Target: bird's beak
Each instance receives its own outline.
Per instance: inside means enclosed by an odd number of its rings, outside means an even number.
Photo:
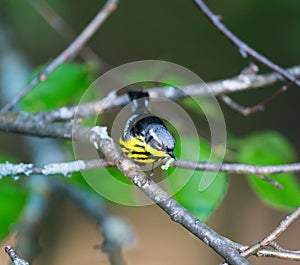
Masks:
[[[168,154],[169,156],[175,160],[176,160],[176,158],[173,152],[174,151],[169,151]]]

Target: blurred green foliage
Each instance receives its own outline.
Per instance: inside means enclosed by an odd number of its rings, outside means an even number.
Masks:
[[[115,203],[119,203],[123,205],[139,205],[139,199],[136,193],[137,189],[120,171],[115,168],[104,168],[102,169],[98,169],[87,171],[82,173],[82,176],[88,184],[96,192],[105,198]]]
[[[240,163],[263,165],[271,165],[291,163],[297,160],[294,149],[285,137],[275,132],[272,132],[258,132],[249,136],[244,138],[241,142],[237,158]],[[292,210],[300,205],[300,187],[297,180],[293,174],[275,174],[266,177],[272,178],[282,185],[282,189],[278,189],[273,185],[253,175],[249,175],[247,178],[249,184],[260,199],[269,205],[277,209]]]
[[[228,180],[227,174],[213,172],[188,170],[186,169],[176,168],[168,170],[167,174],[168,176],[168,185],[170,189],[170,194],[174,194],[174,198],[189,211],[203,221],[206,221],[209,217],[220,204],[226,195]],[[200,146],[200,157],[201,161],[216,162],[220,160],[214,155],[211,147],[208,142],[201,138],[199,140],[192,137],[185,136],[182,140],[182,144],[184,144],[186,149],[192,151],[194,148],[195,143],[199,142]],[[210,178],[210,183],[203,191],[201,188],[201,183],[204,177],[206,178]],[[186,152],[181,154],[180,158],[190,160],[192,153]],[[178,188],[182,188],[177,192]]]
[[[14,230],[14,225],[17,221],[25,204],[26,197],[26,193],[20,188],[18,183],[11,179],[2,179],[0,189],[0,202],[1,200],[0,209],[1,214],[0,223],[0,241],[4,239],[7,234]]]
[[[89,65],[81,63],[72,62],[68,62],[61,65],[50,74],[48,78],[44,81],[35,86],[30,93],[23,98],[21,102],[22,106],[25,111],[34,112],[40,111],[47,110],[77,103],[84,92],[90,84],[92,80],[92,69]],[[30,80],[40,73],[39,72],[46,66],[41,66],[34,72]]]
[[[25,204],[26,198],[26,193],[22,186],[22,182],[15,181],[18,179],[18,176],[11,176],[14,178],[6,178],[0,179],[0,211],[1,215],[0,220],[0,242],[13,230]],[[11,162],[16,160],[11,157],[4,155],[0,155],[0,162],[3,163],[6,161],[10,161]]]

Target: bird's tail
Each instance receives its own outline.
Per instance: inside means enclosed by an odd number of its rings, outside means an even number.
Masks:
[[[133,112],[143,113],[147,112],[150,112],[150,103],[149,96],[148,92],[139,91],[129,90],[127,93],[131,102],[132,102],[132,108]]]

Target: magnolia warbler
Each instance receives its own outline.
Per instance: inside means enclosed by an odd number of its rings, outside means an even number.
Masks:
[[[160,118],[151,114],[150,109],[149,95],[147,92],[137,91],[127,91],[128,95],[132,105],[133,114],[131,115],[126,123],[123,133],[119,140],[122,152],[129,158],[136,162],[146,164],[160,162],[163,158],[168,157],[175,159],[173,151],[174,150],[175,140]]]

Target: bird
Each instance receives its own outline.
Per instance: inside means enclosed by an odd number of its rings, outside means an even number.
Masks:
[[[119,139],[121,150],[128,158],[140,164],[153,164],[157,162],[160,162],[167,157],[175,159],[174,152],[175,141],[174,138],[160,118],[152,114],[150,110],[150,102],[149,93],[144,91],[128,90],[127,93],[131,103],[132,109],[132,113],[125,124],[123,132]],[[153,172],[153,166],[152,168],[152,174]]]

